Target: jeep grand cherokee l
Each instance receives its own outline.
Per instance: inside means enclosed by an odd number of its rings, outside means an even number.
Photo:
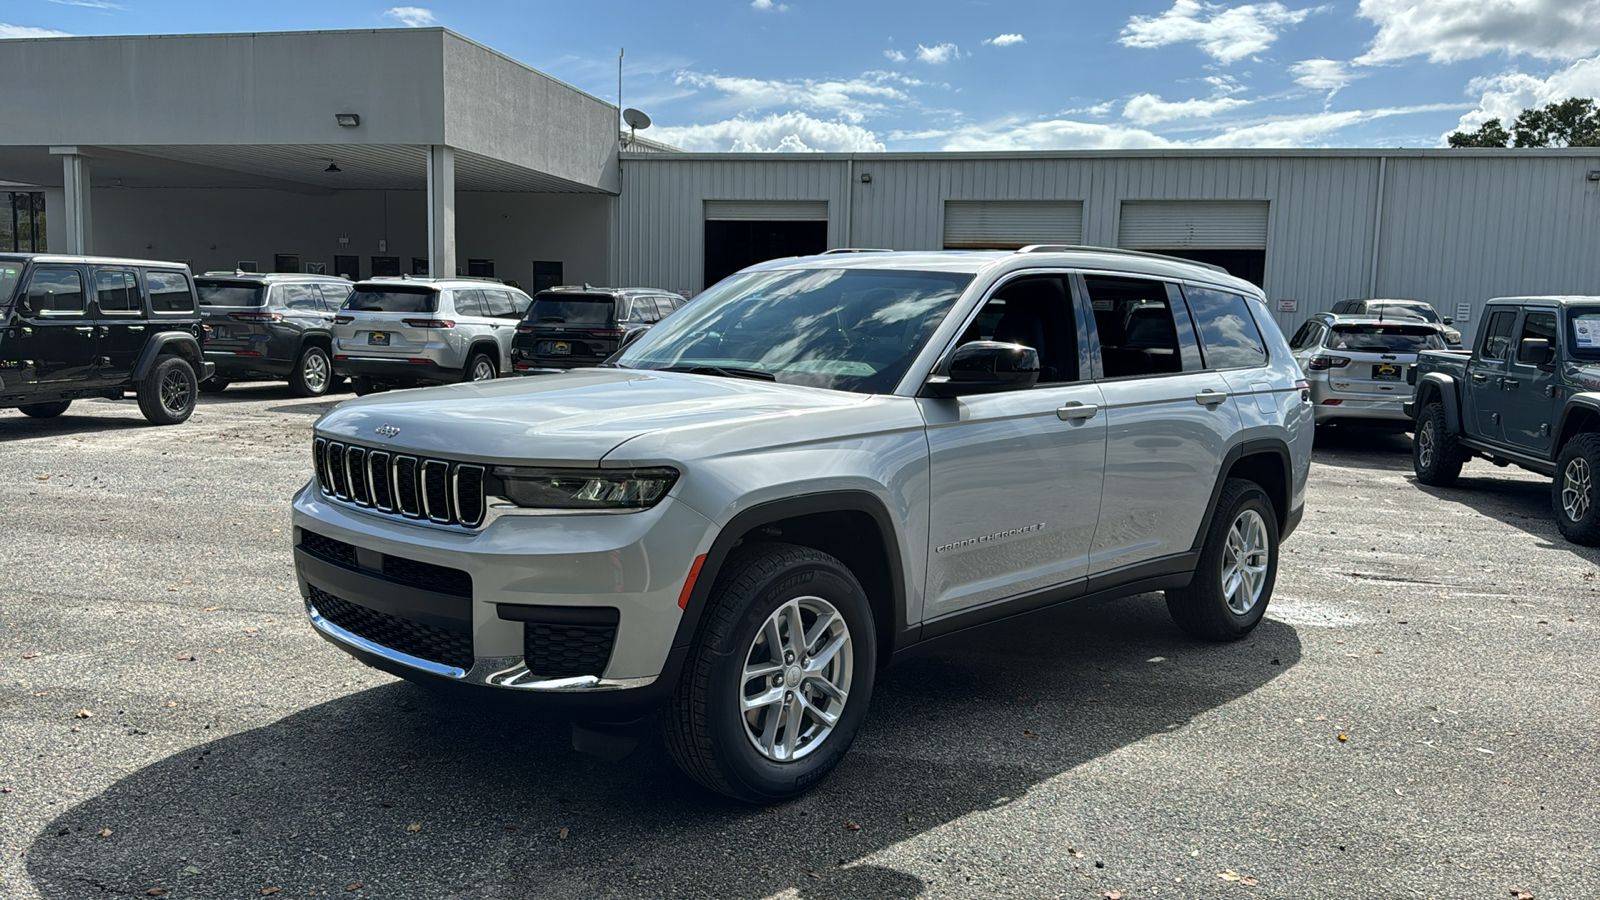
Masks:
[[[297,578],[313,628],[349,655],[404,677],[561,702],[578,719],[612,724],[658,709],[670,753],[690,776],[713,790],[758,803],[795,795],[817,782],[845,753],[868,710],[878,667],[927,640],[1066,601],[1163,590],[1176,623],[1201,639],[1237,640],[1258,625],[1272,594],[1281,543],[1302,517],[1313,432],[1307,386],[1257,287],[1209,266],[1123,251],[1037,247],[1011,252],[833,254],[768,262],[725,279],[601,366],[542,377],[452,386],[351,401],[322,417],[312,439],[316,477],[294,497]]]

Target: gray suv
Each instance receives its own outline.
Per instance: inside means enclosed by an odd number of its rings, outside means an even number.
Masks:
[[[394,387],[488,380],[511,372],[511,346],[517,327],[532,301],[525,292],[496,281],[463,278],[445,279],[401,277],[377,278],[357,283],[333,321],[334,372],[351,377],[355,392],[360,396]]]
[[[1162,591],[1175,622],[1200,639],[1238,640],[1258,625],[1272,594],[1281,543],[1301,519],[1314,434],[1308,387],[1258,288],[1204,264],[1122,251],[1040,246],[1013,252],[850,253],[770,261],[728,277],[597,368],[354,400],[326,414],[313,429],[314,478],[293,499],[294,558],[311,625],[344,652],[405,678],[522,695],[564,706],[577,721],[576,745],[658,710],[670,753],[695,781],[732,797],[764,803],[806,791],[840,759],[865,719],[879,667],[930,640],[1068,601]]]

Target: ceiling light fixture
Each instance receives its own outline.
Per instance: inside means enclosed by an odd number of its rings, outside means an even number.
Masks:
[[[342,171],[336,164],[330,161],[329,165],[324,170],[325,173],[338,173]]]
[[[360,115],[352,113],[336,113],[336,120],[339,126],[344,127],[358,127],[360,123]]]

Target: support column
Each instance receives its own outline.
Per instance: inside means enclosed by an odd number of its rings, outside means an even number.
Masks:
[[[51,252],[81,255],[92,254],[92,224],[90,198],[90,167],[88,157],[79,152],[78,147],[52,147],[50,153],[61,156],[63,167],[63,179],[65,198],[65,219],[62,230],[63,239],[59,241],[54,238],[54,227],[47,237]]]
[[[443,145],[429,145],[428,149],[427,184],[429,260],[429,274],[434,277],[448,278],[456,276],[455,187],[454,149]]]

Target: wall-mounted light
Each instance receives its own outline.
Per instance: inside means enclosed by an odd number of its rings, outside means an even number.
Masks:
[[[336,120],[339,126],[344,127],[358,127],[360,124],[360,115],[353,113],[336,113]]]
[[[323,170],[326,173],[338,173],[342,171],[335,163],[330,161],[329,165]]]
[[[861,173],[859,180],[864,184],[870,184],[872,181],[872,177],[870,173]]]
[[[1587,180],[1592,182],[1596,181],[1600,181],[1600,170],[1590,170],[1587,174]]]

